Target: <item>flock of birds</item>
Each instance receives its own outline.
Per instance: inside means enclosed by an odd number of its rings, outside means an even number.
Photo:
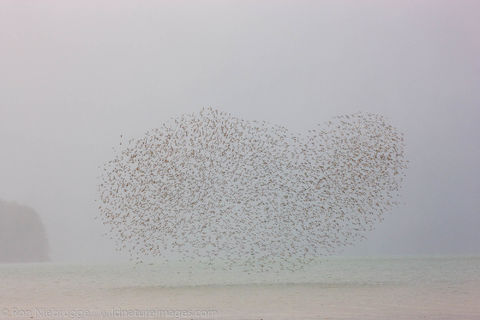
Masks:
[[[379,115],[364,113],[340,116],[304,134],[293,134],[285,127],[264,122],[243,120],[211,108],[206,108],[198,113],[183,115],[147,133],[139,139],[133,139],[119,146],[115,157],[104,165],[99,184],[99,208],[102,218],[119,249],[128,251],[133,260],[140,261],[150,256],[200,261],[213,266],[215,261],[222,261],[224,267],[241,266],[248,271],[263,271],[275,269],[294,270],[302,267],[316,257],[331,253],[337,248],[349,245],[364,237],[383,218],[383,214],[397,204],[398,194],[407,164],[402,134]]]

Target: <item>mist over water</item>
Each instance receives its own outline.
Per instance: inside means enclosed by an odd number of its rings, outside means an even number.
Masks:
[[[401,203],[368,238],[344,252],[350,254],[420,254],[479,253],[479,207],[480,173],[477,161],[479,157],[479,64],[480,45],[475,30],[479,30],[478,3],[473,1],[371,2],[344,1],[255,3],[230,1],[222,2],[189,3],[144,1],[137,3],[122,1],[100,1],[93,3],[50,2],[42,3],[2,1],[0,5],[0,59],[2,67],[0,78],[0,143],[2,147],[0,171],[0,198],[30,206],[38,213],[44,224],[51,244],[51,258],[56,261],[100,261],[127,260],[126,256],[114,250],[114,243],[101,235],[107,230],[93,218],[99,214],[95,202],[98,167],[113,156],[111,146],[117,143],[120,135],[139,137],[174,116],[212,106],[246,119],[258,119],[285,126],[296,132],[305,132],[315,124],[337,115],[361,111],[381,114],[404,132],[410,166]]]
[[[316,1],[150,1],[28,1],[0,0],[0,320],[70,318],[88,319],[145,318],[304,320],[309,319],[480,320],[480,196],[480,58],[480,2],[472,0],[379,1],[334,0]],[[222,156],[210,170],[210,177],[221,179],[203,189],[190,191],[192,174],[184,173],[181,188],[170,188],[171,203],[160,192],[154,197],[140,189],[150,185],[140,178],[129,201],[111,201],[112,207],[137,208],[111,214],[98,201],[104,164],[119,156],[115,146],[124,139],[143,142],[146,132],[154,132],[179,115],[196,114],[209,107],[246,121],[257,121],[290,132],[288,146],[259,139],[243,143],[268,159],[251,157],[242,149],[236,162]],[[325,242],[325,231],[341,223],[336,218],[354,202],[345,200],[366,185],[373,188],[380,186],[359,173],[357,145],[369,157],[384,145],[377,143],[383,129],[371,124],[348,138],[338,134],[333,147],[311,129],[337,116],[356,114],[380,115],[388,125],[404,133],[404,158],[409,160],[397,206],[387,205],[387,197],[372,196],[385,208],[374,222],[350,224],[356,237],[339,228]],[[163,205],[190,207],[200,198],[198,212],[213,207],[224,215],[229,205],[256,218],[260,208],[269,219],[236,221],[233,213],[223,226],[203,235],[204,219],[177,222],[188,215],[178,211],[167,217],[145,209],[138,200],[148,195],[153,209],[165,209]],[[223,236],[223,246],[195,255],[192,251],[168,252],[160,245],[177,246],[182,237],[201,247],[212,234]],[[273,251],[300,268],[266,268],[246,267],[253,247],[269,260]],[[348,191],[330,198],[322,191],[335,189],[317,169],[326,162],[328,177],[338,177],[336,187]],[[123,245],[156,252],[147,251],[140,264],[133,264]],[[233,180],[229,170],[233,163],[249,163],[242,180]],[[317,243],[328,244],[337,256],[318,257]],[[283,222],[273,229],[272,212],[283,205]],[[110,182],[103,186],[114,200],[125,196]],[[165,229],[142,218],[156,219],[170,227],[170,237],[162,237]],[[248,200],[263,192],[270,205]],[[291,258],[302,258],[308,247],[310,263],[292,262]],[[383,171],[385,162],[365,162],[378,171]],[[127,155],[153,152],[149,145]],[[161,170],[182,171],[178,162]],[[160,160],[173,160],[159,147]],[[126,245],[129,235],[133,228],[138,236]],[[314,199],[317,216],[307,210]],[[303,232],[309,227],[323,228],[322,232]],[[182,160],[181,146],[171,154]],[[301,198],[306,185],[312,190],[307,197]],[[308,138],[316,148],[303,148]],[[366,202],[356,208],[375,205],[377,201]],[[293,156],[278,161],[293,148]],[[237,200],[243,194],[246,211]],[[387,183],[387,190],[394,190],[397,183]],[[188,160],[200,168],[205,162]],[[225,145],[215,142],[212,151]],[[169,182],[178,186],[178,175]],[[253,180],[263,180],[261,189]],[[250,189],[248,196],[238,190]],[[302,148],[309,152],[298,157]],[[183,147],[187,142],[175,139]]]

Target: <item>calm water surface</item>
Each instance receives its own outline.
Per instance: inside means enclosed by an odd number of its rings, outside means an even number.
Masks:
[[[0,319],[122,318],[179,319],[344,319],[480,319],[480,257],[470,256],[442,256],[438,257],[336,257],[319,259],[302,270],[295,272],[284,271],[276,273],[246,273],[239,270],[212,270],[202,265],[171,263],[100,265],[54,264],[0,264]]]

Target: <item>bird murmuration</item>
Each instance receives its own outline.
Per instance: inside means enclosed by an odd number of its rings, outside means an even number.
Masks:
[[[340,116],[303,134],[294,134],[285,127],[264,122],[244,120],[207,107],[198,113],[183,115],[137,139],[132,139],[120,146],[115,157],[104,165],[99,187],[101,216],[120,249],[128,251],[133,259],[140,261],[146,256],[177,257],[184,259],[196,259],[210,264],[214,259],[222,260],[226,266],[240,265],[251,271],[300,268],[316,257],[332,253],[337,248],[350,245],[363,238],[397,202],[398,194],[406,170],[403,136],[380,115],[363,113]]]

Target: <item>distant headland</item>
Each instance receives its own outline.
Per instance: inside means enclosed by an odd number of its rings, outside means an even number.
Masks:
[[[8,202],[0,200],[0,263],[31,262],[43,262],[49,260],[49,249],[48,242],[44,226],[38,214],[32,209],[26,206],[20,205],[14,202]]]

